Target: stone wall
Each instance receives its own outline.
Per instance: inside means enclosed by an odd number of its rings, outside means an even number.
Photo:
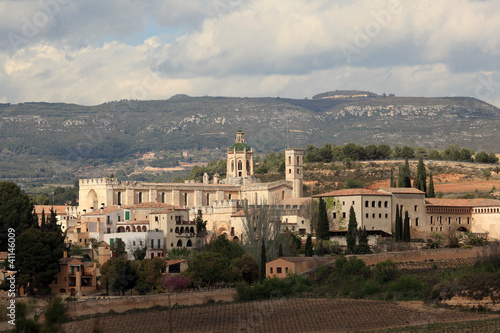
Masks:
[[[146,309],[155,306],[169,307],[169,299],[167,294],[158,294],[156,295],[132,296],[126,296],[122,297],[118,296],[102,297],[67,303],[68,315],[74,317],[106,313],[112,311],[119,313],[134,309]],[[172,306],[177,305],[181,306],[196,305],[219,301],[228,302],[234,301],[237,293],[235,289],[221,289],[173,293],[170,298]]]

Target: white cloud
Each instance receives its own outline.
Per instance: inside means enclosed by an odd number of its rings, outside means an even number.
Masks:
[[[149,1],[119,0],[71,2],[60,0],[44,1],[62,1],[59,10],[44,27],[15,53],[10,49],[7,38],[0,42],[0,74],[6,78],[0,82],[0,100],[5,102],[38,101],[60,101],[93,104],[127,97],[142,89],[144,78],[155,72],[157,85],[148,88],[143,98],[167,98],[173,94],[208,95],[304,97],[332,89],[364,89],[401,95],[445,96],[450,95],[474,95],[481,76],[500,74],[500,64],[497,60],[500,52],[500,21],[494,16],[499,12],[500,3],[493,1],[444,0],[440,1],[352,0],[329,1],[325,0],[277,0]],[[22,36],[22,17],[32,18],[40,10],[39,1],[5,1],[0,4],[0,13],[11,12],[5,20],[0,20],[0,33],[16,32]],[[486,97],[489,101],[500,105],[500,87],[495,86]],[[171,42],[165,32],[174,29],[186,32]],[[135,45],[129,41],[145,35],[144,41]],[[152,23],[156,31],[147,31]]]

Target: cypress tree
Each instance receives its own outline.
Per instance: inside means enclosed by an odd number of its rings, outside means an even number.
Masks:
[[[403,166],[399,165],[398,170],[398,178],[397,187],[404,187],[404,175]]]
[[[410,169],[409,165],[408,158],[405,158],[405,163],[403,167],[402,166],[403,176],[403,185],[399,187],[403,187],[410,188],[411,186],[411,176]]]
[[[399,217],[399,231],[400,229],[399,238],[400,241],[404,240],[404,236],[403,219],[403,213],[402,206],[400,206]]]
[[[394,177],[394,167],[391,167],[390,174],[390,187],[392,188],[397,187],[396,185],[396,181]]]
[[[401,230],[400,232],[399,213],[399,204],[396,205],[396,210],[395,227],[395,237],[396,241],[400,241],[401,240],[400,238]]]
[[[346,236],[347,245],[347,249],[349,253],[353,253],[354,252],[354,248],[356,244],[357,232],[357,222],[355,214],[354,208],[355,207],[351,206],[349,214],[349,219],[347,237]]]
[[[282,257],[284,256],[283,254],[283,250],[281,242],[279,245],[278,253],[278,257]]]
[[[423,158],[420,158],[418,164],[417,169],[417,173],[414,184],[414,187],[424,192],[425,194],[427,191],[427,177],[426,172],[425,165],[423,161]]]
[[[308,257],[312,257],[313,253],[312,236],[309,234],[307,237],[307,239],[305,245],[305,256]]]
[[[404,241],[406,242],[410,242],[411,240],[410,231],[409,218],[408,211],[405,211],[404,226]]]
[[[266,249],[265,245],[264,240],[262,240],[261,251],[261,256],[260,265],[259,276],[260,280],[264,280],[266,277],[266,264],[267,260],[266,253]]]
[[[370,246],[368,244],[368,234],[365,227],[361,228],[359,228],[359,245],[356,246],[356,251],[354,251],[358,254],[370,254],[371,252]]]
[[[429,185],[427,189],[427,197],[430,198],[434,198],[435,196],[434,188],[433,177],[432,173],[430,173],[429,178]]]
[[[329,223],[326,208],[326,204],[324,200],[320,196],[319,204],[318,225],[317,229],[317,233],[316,235],[318,240],[328,240],[329,238]]]

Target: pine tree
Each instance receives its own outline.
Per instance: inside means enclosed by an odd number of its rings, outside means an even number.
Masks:
[[[396,241],[400,241],[400,233],[401,235],[400,227],[399,218],[400,220],[399,213],[399,204],[397,204],[396,207],[395,227],[395,237]]]
[[[403,173],[402,180],[403,184],[402,186],[398,186],[401,187],[410,188],[411,186],[411,176],[410,169],[409,165],[408,158],[405,158],[405,163],[403,167],[402,168]]]
[[[405,211],[404,226],[404,241],[406,242],[410,242],[411,240],[410,231],[409,218],[408,211]]]
[[[266,277],[266,264],[267,260],[266,253],[266,249],[265,244],[263,239],[261,247],[261,256],[260,265],[259,276],[260,280],[264,280]]]
[[[324,200],[320,196],[319,204],[318,225],[317,229],[317,233],[316,235],[318,240],[328,240],[329,238],[329,223],[326,208],[326,204]]]
[[[427,189],[427,177],[426,172],[425,165],[423,161],[423,158],[420,158],[418,164],[417,169],[417,173],[414,184],[414,187],[426,193]]]
[[[432,173],[430,173],[429,178],[429,185],[427,189],[427,197],[430,198],[434,198],[435,196],[434,188],[433,177]]]
[[[309,234],[307,237],[307,239],[305,245],[305,256],[308,257],[312,257],[313,253],[313,247],[312,240],[312,236]]]
[[[355,207],[351,206],[349,214],[349,219],[347,236],[346,237],[347,245],[347,249],[349,253],[353,253],[354,252],[354,248],[356,244],[357,232],[357,222],[355,214],[354,208]]]
[[[394,177],[394,167],[391,167],[390,174],[390,187],[392,188],[397,187],[396,185],[396,181]]]

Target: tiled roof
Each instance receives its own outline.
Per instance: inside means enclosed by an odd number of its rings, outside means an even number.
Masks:
[[[426,199],[425,200],[425,205],[428,206],[437,206],[456,207],[471,207],[471,202],[467,199],[448,199],[432,198],[428,198]]]
[[[306,197],[302,198],[287,198],[280,201],[275,204],[277,205],[284,206],[289,205],[293,206],[295,205],[300,206],[309,204],[311,202],[311,198],[309,197]]]
[[[121,207],[117,205],[112,205],[110,206],[106,206],[101,210],[100,208],[96,209],[95,208],[92,212],[88,211],[84,214],[81,215],[83,216],[87,216],[104,215],[112,213],[120,210],[123,209],[123,206]]]
[[[474,207],[483,207],[500,206],[500,200],[488,199],[470,199],[471,205]]]
[[[390,194],[385,193],[377,191],[375,191],[367,189],[343,189],[316,195],[312,197],[326,197],[347,196],[366,195],[383,196],[389,196]]]
[[[144,202],[142,203],[130,205],[122,206],[122,208],[130,209],[135,208],[152,208],[159,209],[163,208],[166,209],[185,210],[184,208],[165,203]]]
[[[401,194],[425,194],[424,192],[415,188],[381,188],[380,190],[390,193]]]
[[[276,260],[281,259],[291,262],[295,263],[299,262],[318,261],[324,262],[325,261],[331,261],[336,259],[337,258],[329,257],[280,257],[268,263],[270,263]]]
[[[43,210],[46,216],[50,214],[50,210],[54,208],[54,212],[58,215],[65,215],[66,213],[66,207],[68,206],[60,205],[53,205],[55,206],[49,205],[34,205],[34,209],[36,214],[41,214]]]

